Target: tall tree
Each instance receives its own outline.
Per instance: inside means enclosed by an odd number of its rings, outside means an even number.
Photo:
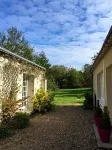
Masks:
[[[97,53],[91,58],[92,60],[92,62],[93,64],[96,59],[99,53]]]
[[[50,74],[52,74],[52,75],[55,80],[55,82],[59,88],[63,88],[63,87],[65,81],[66,71],[66,67],[65,67],[62,65],[54,65],[56,66],[52,66],[50,69]]]
[[[33,51],[33,47],[30,46],[28,42],[25,38],[23,34],[23,32],[17,30],[17,28],[13,27],[8,29],[6,34],[4,33],[0,33],[0,46],[5,48],[21,56],[30,60],[33,60],[33,54],[32,56]]]
[[[83,68],[83,74],[84,80],[87,84],[87,86],[92,87],[92,65],[88,64],[85,64]]]
[[[37,54],[34,55],[34,62],[46,68],[46,69],[50,69],[48,68],[52,65],[49,63],[49,61],[44,52],[42,51],[41,53]]]
[[[68,68],[64,66],[60,65],[55,65],[57,66],[52,66],[50,69],[50,75],[54,78],[55,82],[59,88],[70,88],[81,87],[81,84],[83,80],[83,75],[81,71],[77,71],[75,68]]]

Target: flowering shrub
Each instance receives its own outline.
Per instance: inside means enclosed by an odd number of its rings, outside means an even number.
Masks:
[[[53,93],[48,91],[47,93],[44,89],[40,88],[42,89],[39,89],[35,95],[32,100],[33,102],[33,110],[39,112],[40,113],[50,111],[52,109],[54,105],[53,106],[54,94]]]
[[[16,97],[16,95],[18,91],[18,87],[15,85],[14,84],[11,88],[9,95],[10,96],[8,96],[3,99],[2,108],[2,114],[1,112],[2,118],[2,124],[5,124],[3,123],[7,124],[10,120],[20,108],[21,107],[21,103],[25,100],[27,99],[27,97],[23,100],[21,99],[17,100]]]

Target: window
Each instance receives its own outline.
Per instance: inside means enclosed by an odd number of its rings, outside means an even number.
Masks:
[[[25,74],[23,74],[23,81],[22,94],[22,99],[25,99],[27,97],[28,87],[28,76]],[[23,103],[22,101],[22,106],[25,106],[27,104],[26,99]]]
[[[102,100],[103,98],[103,92],[104,94],[103,87],[103,73],[101,73],[100,76],[100,96]]]
[[[103,72],[102,72],[98,74],[97,79],[97,83],[98,93],[98,97],[99,99],[103,99],[104,98],[103,93],[104,95],[104,85],[103,76]]]

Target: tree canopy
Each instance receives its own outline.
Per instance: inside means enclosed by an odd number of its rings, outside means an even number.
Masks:
[[[47,58],[44,52],[39,53],[35,53],[34,49],[28,42],[25,38],[23,32],[17,30],[17,28],[13,27],[11,28],[9,28],[6,33],[0,32],[0,46],[9,50],[12,52],[17,54],[25,58],[35,62],[36,63],[48,69],[50,66],[49,60]]]
[[[92,87],[92,65],[90,64],[85,64],[83,67],[83,73],[84,81],[86,82],[87,86]]]
[[[50,69],[48,68],[52,65],[49,63],[49,61],[44,52],[42,50],[42,52],[38,54],[39,53],[35,54],[34,55],[34,62],[46,68],[46,69]]]
[[[68,88],[81,87],[81,83],[83,82],[83,75],[81,71],[77,71],[76,69],[72,68],[68,68],[64,66],[60,65],[57,65],[50,67],[49,71],[51,75],[54,79],[57,86],[57,87],[62,88]]]
[[[9,28],[6,33],[0,33],[0,46],[5,48],[21,56],[30,60],[33,60],[33,54],[32,56],[33,52],[33,47],[31,47],[25,38],[23,34],[23,32],[17,30],[17,28],[13,27],[11,28]]]

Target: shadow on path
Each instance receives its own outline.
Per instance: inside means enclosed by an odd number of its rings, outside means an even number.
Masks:
[[[3,141],[0,141],[0,150],[96,150],[97,146],[93,128],[92,124],[93,122],[93,112],[91,111],[85,110],[80,106],[58,106],[55,112],[48,113],[45,115],[41,116],[37,116],[31,119],[31,126],[28,128],[22,130],[17,134],[10,138]]]

